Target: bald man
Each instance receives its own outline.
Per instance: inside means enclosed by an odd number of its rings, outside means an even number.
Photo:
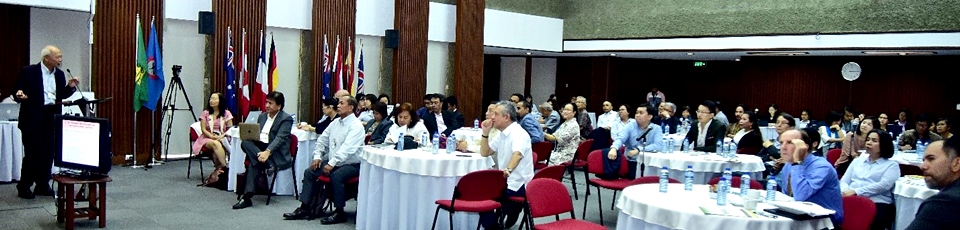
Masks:
[[[942,141],[936,141],[929,144],[924,153],[922,168],[926,185],[932,189],[940,189],[939,193],[924,200],[919,207],[914,220],[906,229],[912,230],[917,229],[950,229],[960,225],[960,218],[956,218],[956,214],[960,211],[960,158],[958,154],[958,148],[960,148],[960,139],[955,137]]]
[[[836,170],[825,158],[814,155],[811,151],[814,141],[804,130],[789,130],[780,135],[780,147],[781,159],[786,163],[780,175],[785,183],[781,186],[781,190],[798,201],[808,201],[837,212],[829,217],[835,226],[840,226],[843,220],[843,210],[839,179]]]
[[[62,107],[58,103],[72,95],[76,90],[79,80],[74,78],[68,80],[59,68],[62,63],[62,54],[59,48],[52,46],[46,46],[41,51],[41,63],[27,66],[22,69],[17,79],[14,91],[14,100],[20,104],[20,110],[18,126],[21,130],[24,149],[23,165],[20,179],[17,185],[18,197],[26,199],[33,199],[35,195],[48,196],[53,196],[53,191],[49,186],[53,156],[53,150],[49,144],[49,135],[54,131],[55,125],[52,120],[54,115],[61,114]],[[33,191],[29,190],[35,184],[36,186]]]

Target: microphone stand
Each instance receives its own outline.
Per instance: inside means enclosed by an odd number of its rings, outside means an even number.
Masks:
[[[639,155],[641,159],[640,170],[640,177],[641,177],[645,176],[644,172],[646,167],[645,162],[645,144],[646,138],[645,136],[640,138],[640,147],[639,152],[641,153],[637,155]]]

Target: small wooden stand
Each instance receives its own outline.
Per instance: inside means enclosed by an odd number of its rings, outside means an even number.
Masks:
[[[106,183],[113,180],[109,177],[98,178],[94,179],[90,178],[79,178],[60,175],[53,175],[52,179],[57,182],[57,222],[62,224],[66,220],[65,228],[69,230],[74,229],[74,219],[79,218],[88,218],[92,220],[99,218],[99,228],[104,228],[106,225],[105,219],[106,215]],[[74,208],[75,195],[75,184],[86,185],[90,188],[88,197],[89,203],[88,207]]]

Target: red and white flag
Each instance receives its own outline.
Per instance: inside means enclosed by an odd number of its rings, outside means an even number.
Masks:
[[[250,102],[250,92],[248,76],[247,62],[248,58],[247,53],[247,46],[246,33],[244,28],[242,31],[241,50],[242,54],[241,58],[240,77],[240,93],[239,110],[241,119],[245,118],[249,112]]]
[[[252,92],[253,98],[252,105],[256,107],[260,108],[261,111],[265,111],[265,99],[266,95],[269,91],[268,84],[268,71],[266,63],[266,56],[265,37],[262,30],[260,32],[260,53],[258,59],[257,73],[257,77]]]

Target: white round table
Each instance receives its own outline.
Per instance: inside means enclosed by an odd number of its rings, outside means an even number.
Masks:
[[[686,169],[689,164],[693,166],[695,184],[705,184],[717,174],[721,174],[726,167],[730,167],[732,172],[749,172],[752,180],[760,180],[765,169],[764,165],[759,157],[752,155],[737,154],[737,158],[741,162],[732,162],[724,160],[717,155],[710,153],[704,153],[700,152],[692,154],[676,151],[672,153],[643,153],[643,161],[638,160],[637,164],[646,164],[646,168],[642,174],[638,170],[637,175],[650,176],[655,176],[659,175],[660,169],[665,166],[669,169],[670,177],[675,179],[682,180]]]
[[[463,140],[467,142],[467,150],[474,152],[479,152],[480,146],[480,142],[482,134],[482,131],[479,129],[465,127],[453,131],[453,133],[458,140]]]
[[[294,182],[300,183],[296,189],[302,190],[303,170],[309,167],[313,160],[313,156],[317,139],[319,135],[315,133],[298,129],[294,127],[290,132],[298,138],[297,148],[297,155],[294,161],[294,167],[284,170],[278,172],[277,182],[272,192],[278,195],[294,195]],[[228,175],[229,180],[228,185],[228,191],[235,191],[237,182],[236,178],[239,173],[245,172],[245,168],[244,164],[245,156],[240,145],[239,134],[238,128],[231,128],[227,133],[230,143],[230,149],[228,163],[229,170]],[[295,178],[290,176],[293,169]]]
[[[460,178],[470,172],[492,168],[493,162],[490,157],[481,157],[477,154],[455,152],[451,154],[443,154],[435,155],[419,149],[400,151],[392,149],[383,149],[367,146],[360,153],[361,163],[356,226],[357,229],[430,229],[436,207],[435,201],[441,199],[451,199],[455,187]],[[455,229],[476,229],[479,214],[459,212],[453,216]],[[441,210],[436,224],[444,230],[449,224],[447,211]],[[456,155],[469,155],[469,157],[460,157]]]
[[[914,219],[920,205],[924,200],[938,193],[940,190],[929,189],[922,178],[916,178],[908,176],[903,176],[896,183],[894,189],[896,212],[895,229],[898,230],[906,229]]]
[[[763,140],[774,140],[776,141],[779,135],[776,131],[776,127],[766,126],[761,126],[760,128]]]
[[[919,154],[914,151],[906,152],[901,151],[897,151],[890,159],[899,163],[900,164],[911,165],[918,166],[918,167],[922,165],[922,159],[921,157],[923,153]]]
[[[729,204],[722,207],[716,205],[716,201],[709,198],[708,185],[695,185],[693,191],[683,191],[683,184],[668,184],[668,193],[659,193],[659,184],[641,184],[625,188],[617,202],[617,206],[620,210],[617,222],[617,229],[643,230],[648,229],[660,230],[673,229],[719,230],[732,229],[821,229],[834,228],[829,218],[823,218],[811,220],[797,221],[785,217],[773,218],[759,216],[755,218],[704,214],[700,207],[728,210],[732,213],[740,212],[740,208]],[[778,192],[777,201],[793,199]],[[763,209],[773,207],[763,203],[757,204],[757,209]],[[727,197],[738,196],[735,194],[731,194]]]
[[[21,132],[16,121],[0,121],[0,182],[9,182],[20,179],[21,173],[23,154],[23,149]]]

